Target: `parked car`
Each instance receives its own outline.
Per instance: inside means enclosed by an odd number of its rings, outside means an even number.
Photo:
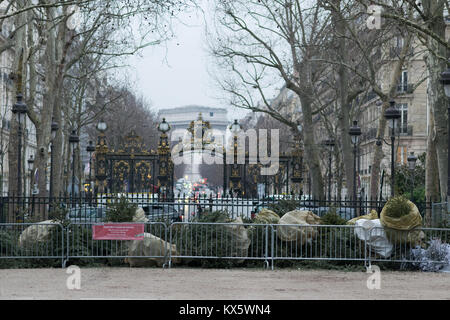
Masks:
[[[77,207],[69,209],[69,211],[66,215],[66,219],[72,222],[79,223],[102,222],[106,215],[106,207],[87,207],[81,206],[83,207]]]
[[[268,209],[268,202],[260,201],[253,201],[253,207],[251,211],[251,219],[254,219],[257,214],[263,209],[266,208]]]
[[[168,220],[172,222],[181,222],[183,214],[177,211],[173,205],[169,204],[155,204],[151,205],[142,207],[144,211],[147,218],[151,221],[157,221]]]

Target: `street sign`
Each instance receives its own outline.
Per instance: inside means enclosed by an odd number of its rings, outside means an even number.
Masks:
[[[93,225],[93,240],[144,240],[144,224],[137,224],[115,223],[105,224]]]

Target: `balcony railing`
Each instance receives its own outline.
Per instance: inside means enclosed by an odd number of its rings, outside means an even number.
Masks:
[[[413,134],[413,126],[409,125],[400,125],[400,126],[395,128],[395,135],[406,136],[412,136]],[[389,132],[392,133],[392,127]]]
[[[412,94],[414,91],[414,85],[412,84],[399,84],[397,87],[397,93],[410,94]]]

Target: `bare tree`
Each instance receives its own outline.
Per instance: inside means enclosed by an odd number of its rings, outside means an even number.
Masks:
[[[218,80],[222,88],[231,94],[231,105],[266,114],[297,131],[297,123],[287,114],[272,105],[270,91],[276,86],[284,86],[294,92],[300,102],[303,127],[303,136],[306,160],[309,164],[312,177],[312,194],[319,199],[325,195],[317,145],[315,144],[313,116],[323,107],[314,97],[320,96],[320,80],[323,76],[324,65],[316,61],[322,53],[323,44],[327,39],[329,18],[317,4],[286,0],[272,1],[244,1],[218,2],[217,7],[219,26],[213,37],[212,53],[219,59],[222,69],[231,75]],[[262,107],[255,101],[262,100]]]
[[[427,53],[425,59],[427,64],[430,112],[429,125],[430,130],[427,145],[426,176],[427,196],[436,197],[437,186],[439,186],[441,198],[445,198],[447,189],[447,139],[448,135],[447,120],[442,114],[447,114],[446,109],[447,100],[442,86],[439,82],[439,75],[446,67],[449,56],[448,51],[450,44],[446,36],[447,27],[445,14],[449,13],[450,5],[448,0],[408,1],[373,1],[357,0],[364,6],[376,4],[382,8],[381,16],[387,21],[394,21],[410,32],[412,32],[426,49]]]
[[[79,131],[83,123],[82,117],[70,116],[68,110],[63,107],[69,96],[78,96],[77,109],[70,110],[85,113],[84,96],[75,94],[67,94],[66,90],[74,90],[81,94],[82,85],[76,85],[71,89],[64,85],[67,80],[85,81],[86,78],[123,64],[121,58],[135,53],[146,46],[159,44],[173,35],[170,31],[170,23],[173,18],[189,1],[155,1],[133,0],[124,1],[98,0],[59,1],[55,0],[42,1],[36,6],[29,0],[9,1],[6,9],[0,17],[0,23],[4,23],[8,18],[14,20],[14,29],[5,45],[0,50],[15,48],[16,55],[15,70],[21,62],[23,71],[20,78],[17,91],[23,91],[29,108],[28,115],[36,130],[37,150],[35,165],[39,171],[38,189],[41,196],[46,196],[47,182],[44,172],[48,162],[48,148],[50,140],[50,127],[53,117],[60,127],[54,142],[55,161],[54,165],[55,177],[55,191],[61,190],[60,179],[64,162],[63,156],[69,127],[76,124],[75,128]],[[14,152],[17,140],[12,134],[9,144],[9,173],[16,173],[17,161]],[[87,59],[95,64],[83,78],[81,74],[80,61]],[[17,188],[13,175],[9,181],[9,190],[15,193]],[[79,8],[79,23],[72,25],[75,13]],[[21,51],[24,55],[24,60],[19,60]],[[13,131],[17,126],[13,119],[12,124]]]

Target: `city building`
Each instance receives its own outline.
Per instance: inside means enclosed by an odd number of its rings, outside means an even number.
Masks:
[[[187,130],[191,122],[197,120],[200,113],[203,120],[208,121],[210,124],[212,129],[221,131],[225,134],[227,128],[230,124],[228,117],[227,109],[223,108],[215,108],[204,106],[191,105],[181,107],[162,109],[160,110],[158,116],[160,122],[164,117],[172,128],[170,133],[177,131],[175,130],[183,131]],[[177,140],[179,137],[173,137],[172,140]]]
[[[400,112],[401,116],[395,131],[395,161],[397,165],[406,165],[408,156],[412,151],[417,157],[427,150],[428,121],[429,106],[428,101],[428,86],[426,70],[426,63],[423,56],[423,49],[418,41],[406,60],[397,85],[395,98],[396,106]],[[357,101],[355,121],[357,120],[362,132],[357,155],[357,169],[358,173],[357,182],[358,194],[363,196],[370,195],[370,182],[372,165],[376,143],[380,143],[376,137],[379,117],[384,117],[381,111],[382,104],[377,94],[369,92],[361,95]],[[301,104],[297,96],[287,88],[282,88],[272,103],[272,107],[277,108],[280,113],[294,121],[301,123]],[[377,74],[382,90],[387,91],[391,76],[393,64],[398,58],[398,53],[402,50],[403,41],[393,37],[395,43],[386,45],[385,54],[387,60]],[[385,174],[384,183],[380,187],[383,198],[387,198],[390,194],[390,186],[388,178],[391,172],[391,159],[390,132],[387,127],[381,141],[384,155],[381,165],[381,172]],[[325,110],[323,115],[318,114],[313,117],[315,141],[317,145],[330,138],[322,121],[325,116],[332,122],[336,122],[335,112],[331,109]],[[324,178],[328,178],[328,157],[324,154],[322,168]],[[344,175],[341,197],[350,196],[351,191],[347,190],[347,185]],[[331,194],[336,196],[336,177],[332,172],[333,177],[332,181]],[[304,183],[304,188],[308,189],[309,177],[305,172]],[[326,100],[328,92],[323,95]]]
[[[8,154],[9,140],[10,134],[17,134],[11,130],[12,107],[16,101],[16,85],[15,80],[17,71],[14,67],[14,63],[15,51],[14,47],[4,46],[7,48],[0,53],[0,146],[0,193],[5,195],[8,191],[9,172]],[[24,143],[22,153],[24,166],[22,168],[22,172],[24,179],[23,187],[26,194],[30,194],[32,190],[31,180],[35,173],[28,166],[28,159],[32,156],[34,157],[36,150],[36,134],[34,126],[28,118],[23,131],[24,139]],[[2,23],[0,35],[0,47],[7,43],[9,36],[14,27],[12,23],[12,19],[6,19]],[[4,11],[7,3],[0,3],[0,13]],[[39,104],[39,97],[36,98]]]

